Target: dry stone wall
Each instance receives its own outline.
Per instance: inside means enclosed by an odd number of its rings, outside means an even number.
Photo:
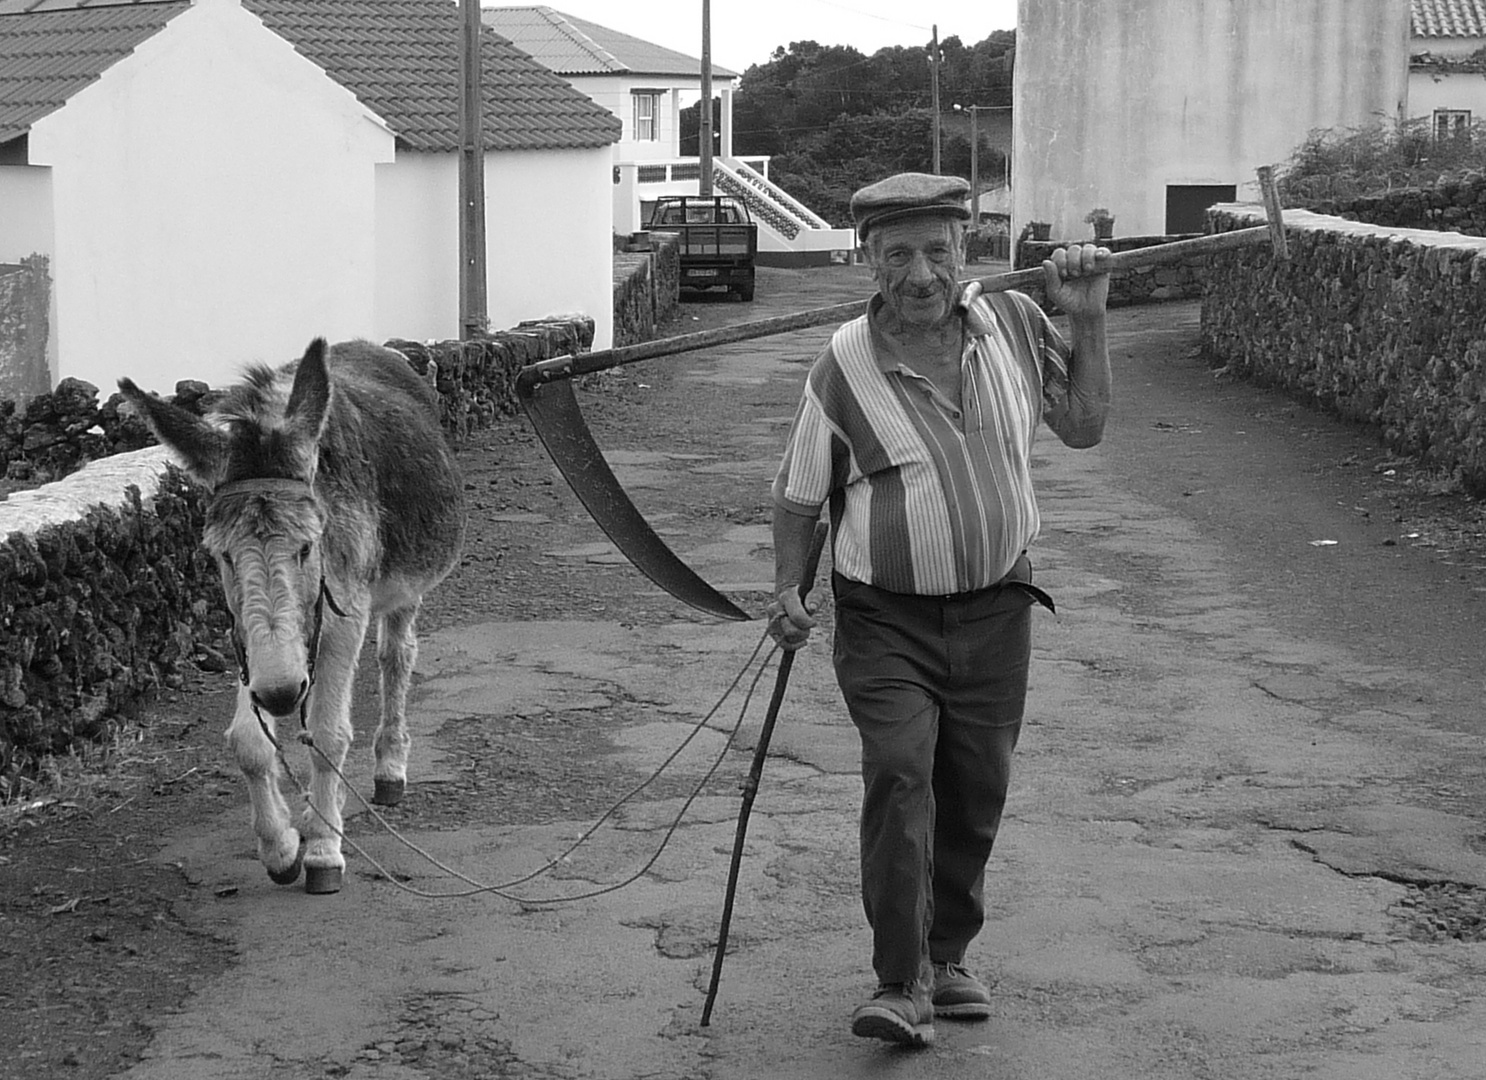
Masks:
[[[614,346],[618,347],[652,339],[659,325],[677,310],[680,294],[679,237],[674,234],[645,234],[644,244],[633,244],[615,255],[613,273],[614,307]]]
[[[1316,212],[1388,227],[1458,232],[1474,236],[1486,236],[1486,176],[1469,175],[1428,188],[1405,188],[1343,201],[1314,203],[1308,208]]]
[[[144,692],[162,686],[180,685],[185,664],[226,667],[215,647],[226,625],[215,567],[199,545],[206,496],[169,463],[165,451],[157,447],[109,457],[58,483],[16,494],[0,505],[0,667],[0,789],[39,756],[65,752],[76,741],[99,737],[110,720],[133,713]]]
[[[1459,234],[1378,226],[1301,211],[1286,211],[1290,259],[1280,264],[1264,244],[1213,257],[1202,305],[1202,345],[1212,361],[1241,376],[1279,387],[1337,415],[1376,426],[1389,446],[1454,472],[1470,492],[1486,494],[1486,239]],[[1209,211],[1215,232],[1262,224],[1262,211],[1232,204]]]

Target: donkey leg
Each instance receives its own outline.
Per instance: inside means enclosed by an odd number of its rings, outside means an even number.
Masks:
[[[273,730],[274,718],[265,716],[261,722],[254,710],[246,687],[240,687],[234,717],[227,731],[227,742],[246,779],[250,798],[252,827],[257,839],[257,854],[270,876],[277,884],[291,884],[299,877],[302,855],[300,833],[292,826],[290,812],[279,787],[280,768],[277,753],[263,727]]]
[[[354,735],[350,715],[352,684],[367,624],[364,605],[358,605],[332,627],[327,623],[321,642],[315,683],[311,691],[306,725],[316,750],[311,755],[310,803],[301,818],[300,828],[306,839],[304,859],[307,892],[313,893],[336,893],[341,887],[345,863],[341,849],[342,809],[345,797],[339,775]]]
[[[379,621],[377,655],[380,673],[381,720],[374,736],[375,765],[373,803],[394,807],[403,799],[411,740],[406,723],[406,699],[418,652],[415,623],[420,601],[415,600],[412,604],[386,613]]]

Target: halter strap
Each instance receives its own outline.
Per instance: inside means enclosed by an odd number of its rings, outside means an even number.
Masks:
[[[282,478],[265,477],[235,480],[218,486],[213,492],[214,497],[246,493],[294,493],[309,497],[313,497],[313,488],[308,482],[293,478]]]
[[[247,493],[284,494],[292,493],[301,497],[313,499],[313,486],[307,482],[293,478],[260,477],[240,479],[223,484],[213,490],[213,498]],[[313,626],[308,640],[307,679],[309,687],[300,704],[301,725],[305,723],[309,689],[313,688],[323,615],[323,608],[327,604],[336,615],[344,618],[344,614],[330,592],[322,571],[320,583],[313,610]],[[246,651],[235,617],[233,617],[230,634],[239,669],[240,682],[245,686],[250,682]]]

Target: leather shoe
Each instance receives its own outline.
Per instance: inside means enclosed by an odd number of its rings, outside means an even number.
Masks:
[[[933,967],[934,973],[934,985],[932,997],[933,1010],[936,1015],[948,1018],[964,1020],[987,1020],[991,1014],[991,1000],[987,987],[960,963],[935,963]]]
[[[926,1047],[934,1040],[932,992],[924,981],[880,985],[870,1000],[859,1006],[852,1014],[851,1031],[857,1036],[875,1038],[912,1047]]]

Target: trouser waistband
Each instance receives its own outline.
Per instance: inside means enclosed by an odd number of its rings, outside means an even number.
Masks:
[[[1056,613],[1055,604],[1050,594],[1031,582],[1031,563],[1024,551],[1004,577],[988,587],[959,593],[938,595],[897,593],[867,584],[853,581],[833,571],[833,585],[838,595],[842,586],[873,589],[907,602],[919,601],[954,606],[979,604],[993,600],[1009,589],[1021,592],[1051,612]]]

